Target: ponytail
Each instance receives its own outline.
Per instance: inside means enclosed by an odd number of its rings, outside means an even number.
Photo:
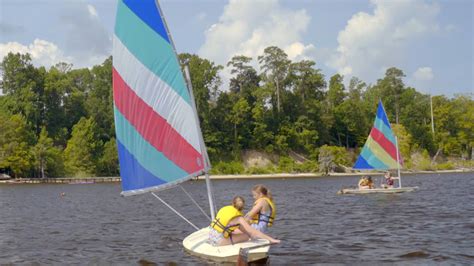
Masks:
[[[233,199],[232,204],[234,207],[240,211],[244,208],[245,202],[244,198],[240,196],[235,196]]]

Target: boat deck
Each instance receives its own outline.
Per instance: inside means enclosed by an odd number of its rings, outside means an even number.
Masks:
[[[199,257],[217,262],[228,262],[233,263],[237,262],[240,250],[243,249],[249,248],[247,255],[248,262],[260,260],[265,258],[268,256],[268,252],[270,248],[269,240],[259,239],[232,245],[220,246],[211,246],[207,241],[210,229],[207,227],[191,234],[183,240],[183,245],[186,251],[190,252],[190,253]]]
[[[364,194],[385,193],[397,193],[410,192],[414,191],[418,189],[418,187],[403,187],[401,188],[386,188],[366,189],[360,189],[356,188],[342,189],[337,193],[339,194]]]

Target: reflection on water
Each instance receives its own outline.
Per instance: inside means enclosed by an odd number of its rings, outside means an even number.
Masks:
[[[405,186],[419,186],[420,190],[412,193],[385,195],[360,195],[344,196],[335,194],[341,187],[355,184],[358,177],[333,177],[314,179],[234,180],[213,182],[217,205],[221,206],[230,203],[232,197],[238,194],[246,197],[248,207],[251,203],[250,187],[258,183],[264,183],[271,189],[278,207],[277,220],[270,233],[283,240],[282,244],[271,248],[271,264],[338,263],[421,263],[428,264],[440,262],[474,264],[474,208],[471,193],[474,182],[473,173],[464,174],[424,175],[407,176],[403,181]],[[10,263],[73,264],[137,264],[141,265],[193,263],[206,264],[206,262],[184,252],[181,243],[182,239],[192,232],[192,228],[150,195],[145,195],[121,198],[119,184],[86,184],[79,185],[0,185],[0,264]],[[159,194],[198,226],[207,226],[207,219],[178,187]],[[204,181],[193,181],[182,185],[207,210],[207,201]]]

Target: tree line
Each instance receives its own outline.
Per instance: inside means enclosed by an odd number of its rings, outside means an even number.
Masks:
[[[407,169],[420,162],[419,158],[430,161],[454,158],[471,162],[474,143],[474,102],[471,95],[457,95],[451,99],[445,96],[433,96],[434,118],[434,135],[431,127],[430,96],[404,84],[405,75],[402,70],[392,67],[374,84],[368,84],[354,76],[346,87],[340,74],[326,78],[312,60],[292,61],[282,49],[272,46],[266,48],[258,58],[235,56],[227,63],[231,76],[229,83],[224,85],[221,76],[224,67],[196,55],[180,54],[180,60],[189,64],[196,104],[204,138],[212,164],[219,166],[226,162],[241,164],[241,154],[247,150],[255,150],[278,155],[280,170],[296,170],[288,154],[296,154],[306,159],[302,171],[322,171],[335,162],[349,166],[364,143],[372,126],[378,101],[382,100],[388,116],[400,141],[400,151]],[[0,84],[4,94],[0,96],[0,169],[9,169],[14,176],[28,177],[89,176],[119,175],[113,115],[112,78],[112,57],[91,68],[75,69],[70,64],[60,63],[48,69],[33,66],[30,55],[9,53],[1,63],[2,80]],[[253,60],[258,62],[259,70],[253,67]]]

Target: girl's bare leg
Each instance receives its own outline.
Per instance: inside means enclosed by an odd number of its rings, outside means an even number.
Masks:
[[[229,245],[248,241],[250,239],[248,235],[244,233],[240,233],[242,234],[232,234],[232,240],[231,242],[230,238],[224,238],[219,242],[219,246]]]
[[[246,222],[244,218],[240,217],[236,218],[240,224],[240,225],[239,229],[243,232],[250,236],[252,238],[259,238],[266,239],[270,241],[270,243],[280,243],[280,240],[275,239],[257,230],[252,227]]]
[[[230,222],[233,224],[240,224],[239,229],[236,230],[232,236],[232,241],[228,238],[224,238],[219,242],[219,246],[228,245],[234,243],[234,244],[243,242],[247,241],[251,238],[260,238],[269,240],[272,244],[280,243],[280,240],[275,239],[253,228],[248,224],[244,218],[240,217],[234,219]],[[235,233],[238,232],[240,233]]]

